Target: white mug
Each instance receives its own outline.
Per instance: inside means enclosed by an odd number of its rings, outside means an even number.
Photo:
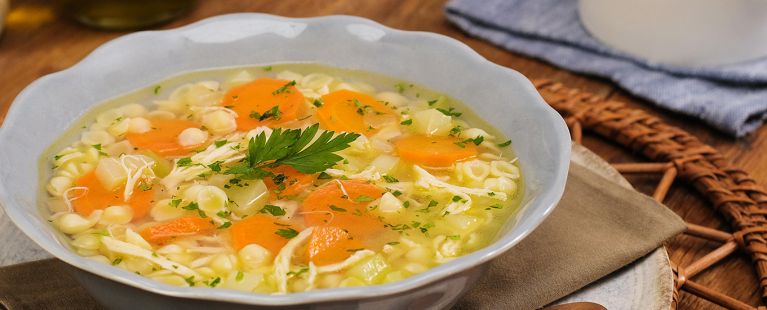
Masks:
[[[656,63],[668,64],[685,67],[694,67],[724,65],[767,57],[767,0],[579,0],[579,12],[582,23],[592,35],[616,50]]]

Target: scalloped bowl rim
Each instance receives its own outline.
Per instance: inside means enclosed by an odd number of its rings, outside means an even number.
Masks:
[[[30,94],[44,88],[45,83],[60,76],[76,76],[79,68],[85,64],[98,61],[101,54],[116,50],[120,45],[144,36],[150,36],[180,32],[216,22],[246,18],[299,22],[309,25],[315,22],[351,23],[368,25],[382,30],[389,36],[412,36],[434,41],[462,52],[462,56],[480,66],[481,70],[501,71],[516,83],[522,83],[526,90],[534,94],[535,104],[548,114],[558,140],[553,142],[560,146],[561,152],[556,155],[556,175],[551,186],[542,190],[540,199],[529,207],[543,208],[542,216],[530,220],[530,228],[514,236],[510,232],[481,249],[403,280],[381,285],[326,289],[306,292],[283,294],[257,294],[232,290],[189,287],[179,287],[163,284],[145,277],[80,256],[45,236],[41,228],[36,226],[20,211],[9,206],[10,199],[4,182],[0,183],[0,200],[8,216],[24,233],[45,250],[72,266],[108,279],[147,291],[162,295],[191,299],[209,300],[267,306],[285,306],[334,301],[361,299],[397,294],[438,281],[451,275],[484,263],[504,253],[532,232],[552,211],[563,194],[569,164],[570,142],[569,132],[559,114],[546,104],[526,77],[514,70],[492,63],[461,42],[443,35],[428,32],[396,30],[362,17],[339,15],[305,18],[289,18],[259,13],[235,13],[207,18],[185,26],[168,30],[138,32],[122,36],[102,44],[78,63],[67,69],[44,76],[34,81],[15,98],[0,129],[0,141],[5,142],[8,138],[8,128],[16,126],[18,115],[23,113],[23,102],[27,101]]]

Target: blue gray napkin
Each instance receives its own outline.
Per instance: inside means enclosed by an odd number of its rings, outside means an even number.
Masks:
[[[652,63],[645,60],[635,58],[612,49],[593,38],[581,24],[578,16],[576,0],[450,0],[445,9],[449,20],[471,35],[485,39],[508,50],[543,60],[572,71],[609,78],[632,94],[647,99],[662,107],[698,118],[728,134],[738,137],[748,134],[761,126],[767,117],[767,58],[737,64],[700,68],[684,68]]]

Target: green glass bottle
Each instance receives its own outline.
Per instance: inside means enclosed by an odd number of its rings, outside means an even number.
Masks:
[[[86,25],[105,30],[132,30],[144,28],[168,21],[189,11],[194,5],[194,0],[59,0],[59,9],[66,15]]]

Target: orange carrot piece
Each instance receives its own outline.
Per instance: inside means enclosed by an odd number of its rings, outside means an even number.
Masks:
[[[134,189],[130,199],[126,202],[124,201],[123,186],[111,191],[104,188],[96,176],[95,172],[91,172],[82,176],[75,181],[75,186],[88,188],[87,192],[74,191],[68,195],[72,202],[75,212],[85,216],[90,215],[93,211],[104,209],[110,206],[127,204],[133,209],[133,221],[143,218],[147,214],[154,199],[155,192],[153,188],[146,190],[141,190],[138,185]]]
[[[272,216],[259,214],[249,216],[242,220],[234,223],[229,229],[232,245],[236,251],[250,244],[257,244],[265,248],[275,256],[290,239],[277,234],[279,230],[297,230],[289,224],[281,222],[276,218]]]
[[[180,133],[189,128],[201,128],[199,124],[188,120],[172,119],[156,119],[149,119],[152,127],[148,132],[142,133],[128,133],[125,138],[134,146],[138,148],[151,151],[163,156],[179,156],[188,154],[191,151],[203,145],[181,146],[178,141],[178,137]]]
[[[402,158],[413,163],[430,167],[442,167],[449,166],[459,161],[470,159],[477,156],[477,150],[474,144],[470,142],[461,143],[459,139],[452,137],[439,137],[433,136],[429,137],[420,135],[412,135],[395,141],[394,143],[397,154]]]
[[[247,131],[259,126],[267,126],[272,127],[287,122],[295,120],[304,113],[305,107],[305,99],[302,93],[294,86],[288,86],[291,81],[267,78],[260,78],[249,83],[232,88],[224,97],[221,105],[229,108],[238,114],[236,121],[238,130]],[[254,112],[261,116],[276,106],[278,107],[279,117],[268,117],[262,120],[250,116]]]
[[[366,237],[380,233],[383,229],[383,223],[370,213],[367,208],[370,201],[380,198],[385,193],[383,189],[377,186],[363,181],[351,180],[344,181],[333,181],[326,184],[309,194],[303,202],[302,207],[305,222],[309,226],[319,226],[323,225],[334,226],[346,230],[354,238],[363,241]]]
[[[188,217],[182,217],[149,227],[141,231],[141,236],[149,242],[156,244],[165,244],[176,238],[181,237],[208,233],[215,230],[216,226],[210,220],[194,216],[190,216]]]
[[[269,170],[276,175],[284,175],[285,179],[281,183],[284,187],[275,183],[274,179],[269,177],[264,179],[265,184],[270,191],[270,194],[273,194],[274,198],[278,198],[296,195],[300,194],[304,188],[313,182],[316,176],[312,174],[304,174],[289,166],[279,166]]]
[[[340,90],[322,96],[323,105],[317,109],[316,115],[322,128],[334,131],[353,132],[368,135],[375,133],[375,129],[371,129],[364,121],[364,115],[368,113],[394,114],[395,112],[383,103],[366,94],[347,90]]]
[[[343,261],[353,254],[353,250],[363,248],[363,244],[360,240],[352,238],[347,232],[340,228],[332,226],[319,226],[314,229],[306,250],[306,260],[313,262],[317,265],[326,265],[336,263]]]

